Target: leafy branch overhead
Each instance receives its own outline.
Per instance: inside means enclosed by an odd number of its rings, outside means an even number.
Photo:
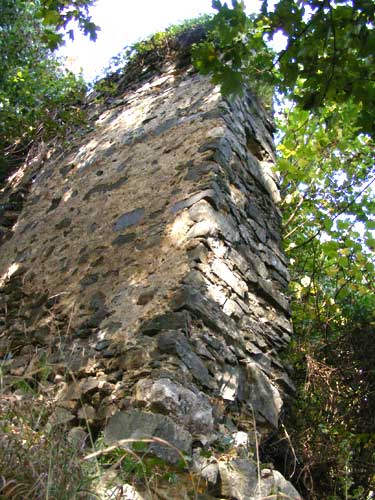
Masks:
[[[214,82],[222,84],[224,94],[239,93],[243,83],[251,83],[261,75],[266,82],[273,81],[277,90],[301,105],[304,110],[316,110],[329,101],[344,102],[350,99],[360,105],[362,111],[357,118],[361,131],[371,134],[375,133],[375,124],[371,112],[375,104],[375,31],[374,27],[375,5],[371,0],[357,0],[353,2],[346,0],[279,0],[273,8],[267,0],[263,0],[260,15],[247,17],[243,1],[232,0],[232,8],[218,0],[214,0],[212,6],[219,12],[213,17],[211,33],[205,43],[195,49],[194,56],[195,65],[204,74],[212,74]],[[267,48],[266,41],[280,31],[287,39],[286,48],[276,55]]]
[[[226,4],[222,5],[219,0],[213,0],[213,6],[218,12],[213,18],[210,24],[207,39],[193,48],[192,56],[194,65],[203,74],[211,74],[213,82],[221,85],[222,92],[225,96],[242,93],[244,82],[251,82],[253,86],[259,80],[269,86],[275,83],[275,75],[270,71],[274,54],[266,45],[264,38],[263,21],[253,16],[247,16],[244,10],[244,5],[240,2],[234,1],[232,10]]]
[[[89,14],[89,9],[95,2],[95,0],[75,0],[71,2],[64,0],[41,0],[37,3],[38,7],[36,14],[41,20],[45,27],[42,38],[48,47],[53,50],[64,43],[64,32],[67,32],[70,38],[74,40],[74,32],[72,28],[68,29],[69,25],[72,21],[76,23],[81,31],[93,41],[97,40],[97,31],[101,29],[93,23]]]

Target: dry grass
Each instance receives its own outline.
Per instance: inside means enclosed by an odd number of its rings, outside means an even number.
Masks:
[[[83,452],[68,440],[67,433],[62,429],[52,428],[46,424],[46,410],[33,398],[25,398],[14,395],[3,396],[1,405],[0,430],[0,499],[59,500],[92,499],[97,498],[89,489],[92,478],[89,469],[81,459]]]

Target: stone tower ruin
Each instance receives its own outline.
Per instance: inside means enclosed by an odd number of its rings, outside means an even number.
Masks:
[[[258,448],[265,437],[276,430],[284,407],[295,388],[280,354],[290,340],[287,261],[281,249],[279,199],[275,162],[272,119],[257,98],[249,91],[231,101],[221,97],[220,90],[189,67],[179,67],[173,60],[154,67],[145,66],[138,74],[114,79],[113,93],[91,93],[86,102],[88,121],[65,142],[50,142],[42,161],[28,162],[9,181],[1,192],[0,246],[0,348],[6,381],[48,365],[54,403],[49,420],[50,425],[67,428],[90,425],[95,435],[102,432],[108,445],[123,439],[159,438],[149,444],[148,452],[174,466],[183,454],[191,470],[204,482],[208,497],[247,500],[264,498],[301,499],[291,484],[277,471],[259,464]],[[169,493],[169,498],[186,498],[181,484]]]

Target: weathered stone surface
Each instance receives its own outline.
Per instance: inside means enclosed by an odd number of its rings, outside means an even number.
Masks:
[[[302,500],[302,498],[290,482],[285,479],[278,471],[266,469],[258,471],[258,467],[256,463],[245,459],[235,459],[228,462],[219,462],[218,466],[220,475],[221,485],[221,496],[235,500],[256,500],[264,498],[275,499],[280,497],[286,500]],[[212,478],[216,476],[211,475]]]
[[[212,412],[212,408],[206,396],[202,393],[196,393],[168,379],[150,380],[152,379],[141,379],[136,386],[135,398],[136,402],[146,406],[146,408],[168,415],[174,415],[181,421],[192,434],[210,434],[214,428],[214,422]]]
[[[163,330],[170,330],[181,329],[186,331],[188,327],[189,323],[189,315],[185,312],[167,312],[167,313],[157,316],[146,322],[141,326],[141,332],[146,335],[150,335],[151,336],[156,334]]]
[[[280,393],[277,388],[273,385],[269,379],[255,363],[249,362],[246,367],[248,379],[248,388],[249,392],[248,399],[252,407],[257,414],[263,417],[277,429],[279,413],[283,404]]]
[[[273,470],[268,470],[264,469],[262,472],[261,489],[262,495],[266,497],[272,495],[279,494],[279,498],[280,497],[286,500],[302,500],[302,498],[292,484],[283,477],[279,471]]]
[[[124,440],[130,440],[119,445],[131,447],[132,442],[144,439],[158,438],[164,442],[154,440],[149,446],[149,452],[171,463],[176,463],[182,458],[178,451],[185,453],[190,453],[192,441],[191,435],[181,427],[177,426],[168,416],[156,413],[134,412],[118,412],[110,418],[105,428],[104,433],[105,439],[108,444],[112,444]]]
[[[189,369],[193,376],[200,385],[210,388],[215,388],[216,385],[208,370],[198,355],[194,353],[192,346],[183,334],[177,331],[169,331],[158,336],[158,348],[163,353],[176,354]]]
[[[219,468],[221,483],[221,495],[224,497],[236,500],[254,500],[258,489],[257,472],[256,464],[244,459],[236,459],[229,462],[219,462]]]
[[[113,227],[113,231],[117,232],[122,231],[131,226],[135,225],[143,219],[144,215],[144,208],[138,208],[131,211],[120,216],[116,222]]]

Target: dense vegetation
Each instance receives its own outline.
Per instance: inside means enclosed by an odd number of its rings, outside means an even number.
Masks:
[[[259,15],[247,17],[241,2],[233,0],[231,7],[214,0],[217,15],[206,21],[206,39],[193,49],[193,61],[199,71],[210,75],[228,97],[240,93],[244,82],[263,90],[267,100],[275,90],[276,100],[284,104],[277,118],[279,131],[278,164],[283,202],[285,251],[290,258],[295,336],[288,358],[293,360],[298,384],[298,398],[286,424],[291,440],[275,443],[272,460],[283,462],[307,500],[366,499],[375,488],[374,464],[375,456],[375,371],[375,336],[374,201],[374,120],[371,115],[375,105],[375,6],[371,0],[279,0],[273,9],[264,1]],[[0,125],[3,133],[0,139],[0,167],[7,171],[25,153],[36,138],[47,138],[74,123],[79,115],[77,104],[84,91],[83,83],[61,67],[51,50],[62,42],[60,28],[67,29],[68,20],[76,19],[83,30],[95,39],[96,27],[91,23],[87,9],[93,2],[89,0],[67,2],[62,0],[0,0]],[[143,51],[159,49],[178,29],[165,34],[158,34],[142,44],[136,44],[124,56],[126,60]],[[280,30],[287,36],[286,49],[276,54],[267,47],[267,40]]]
[[[6,175],[12,168],[24,160],[35,138],[39,140],[49,138],[79,119],[78,104],[85,91],[84,81],[65,69],[59,60],[52,51],[63,42],[63,32],[58,32],[60,28],[67,28],[70,20],[76,20],[82,30],[94,39],[97,34],[88,14],[88,8],[94,1],[82,0],[69,3],[61,0],[0,0],[0,126],[1,130],[0,143],[0,179]]]

